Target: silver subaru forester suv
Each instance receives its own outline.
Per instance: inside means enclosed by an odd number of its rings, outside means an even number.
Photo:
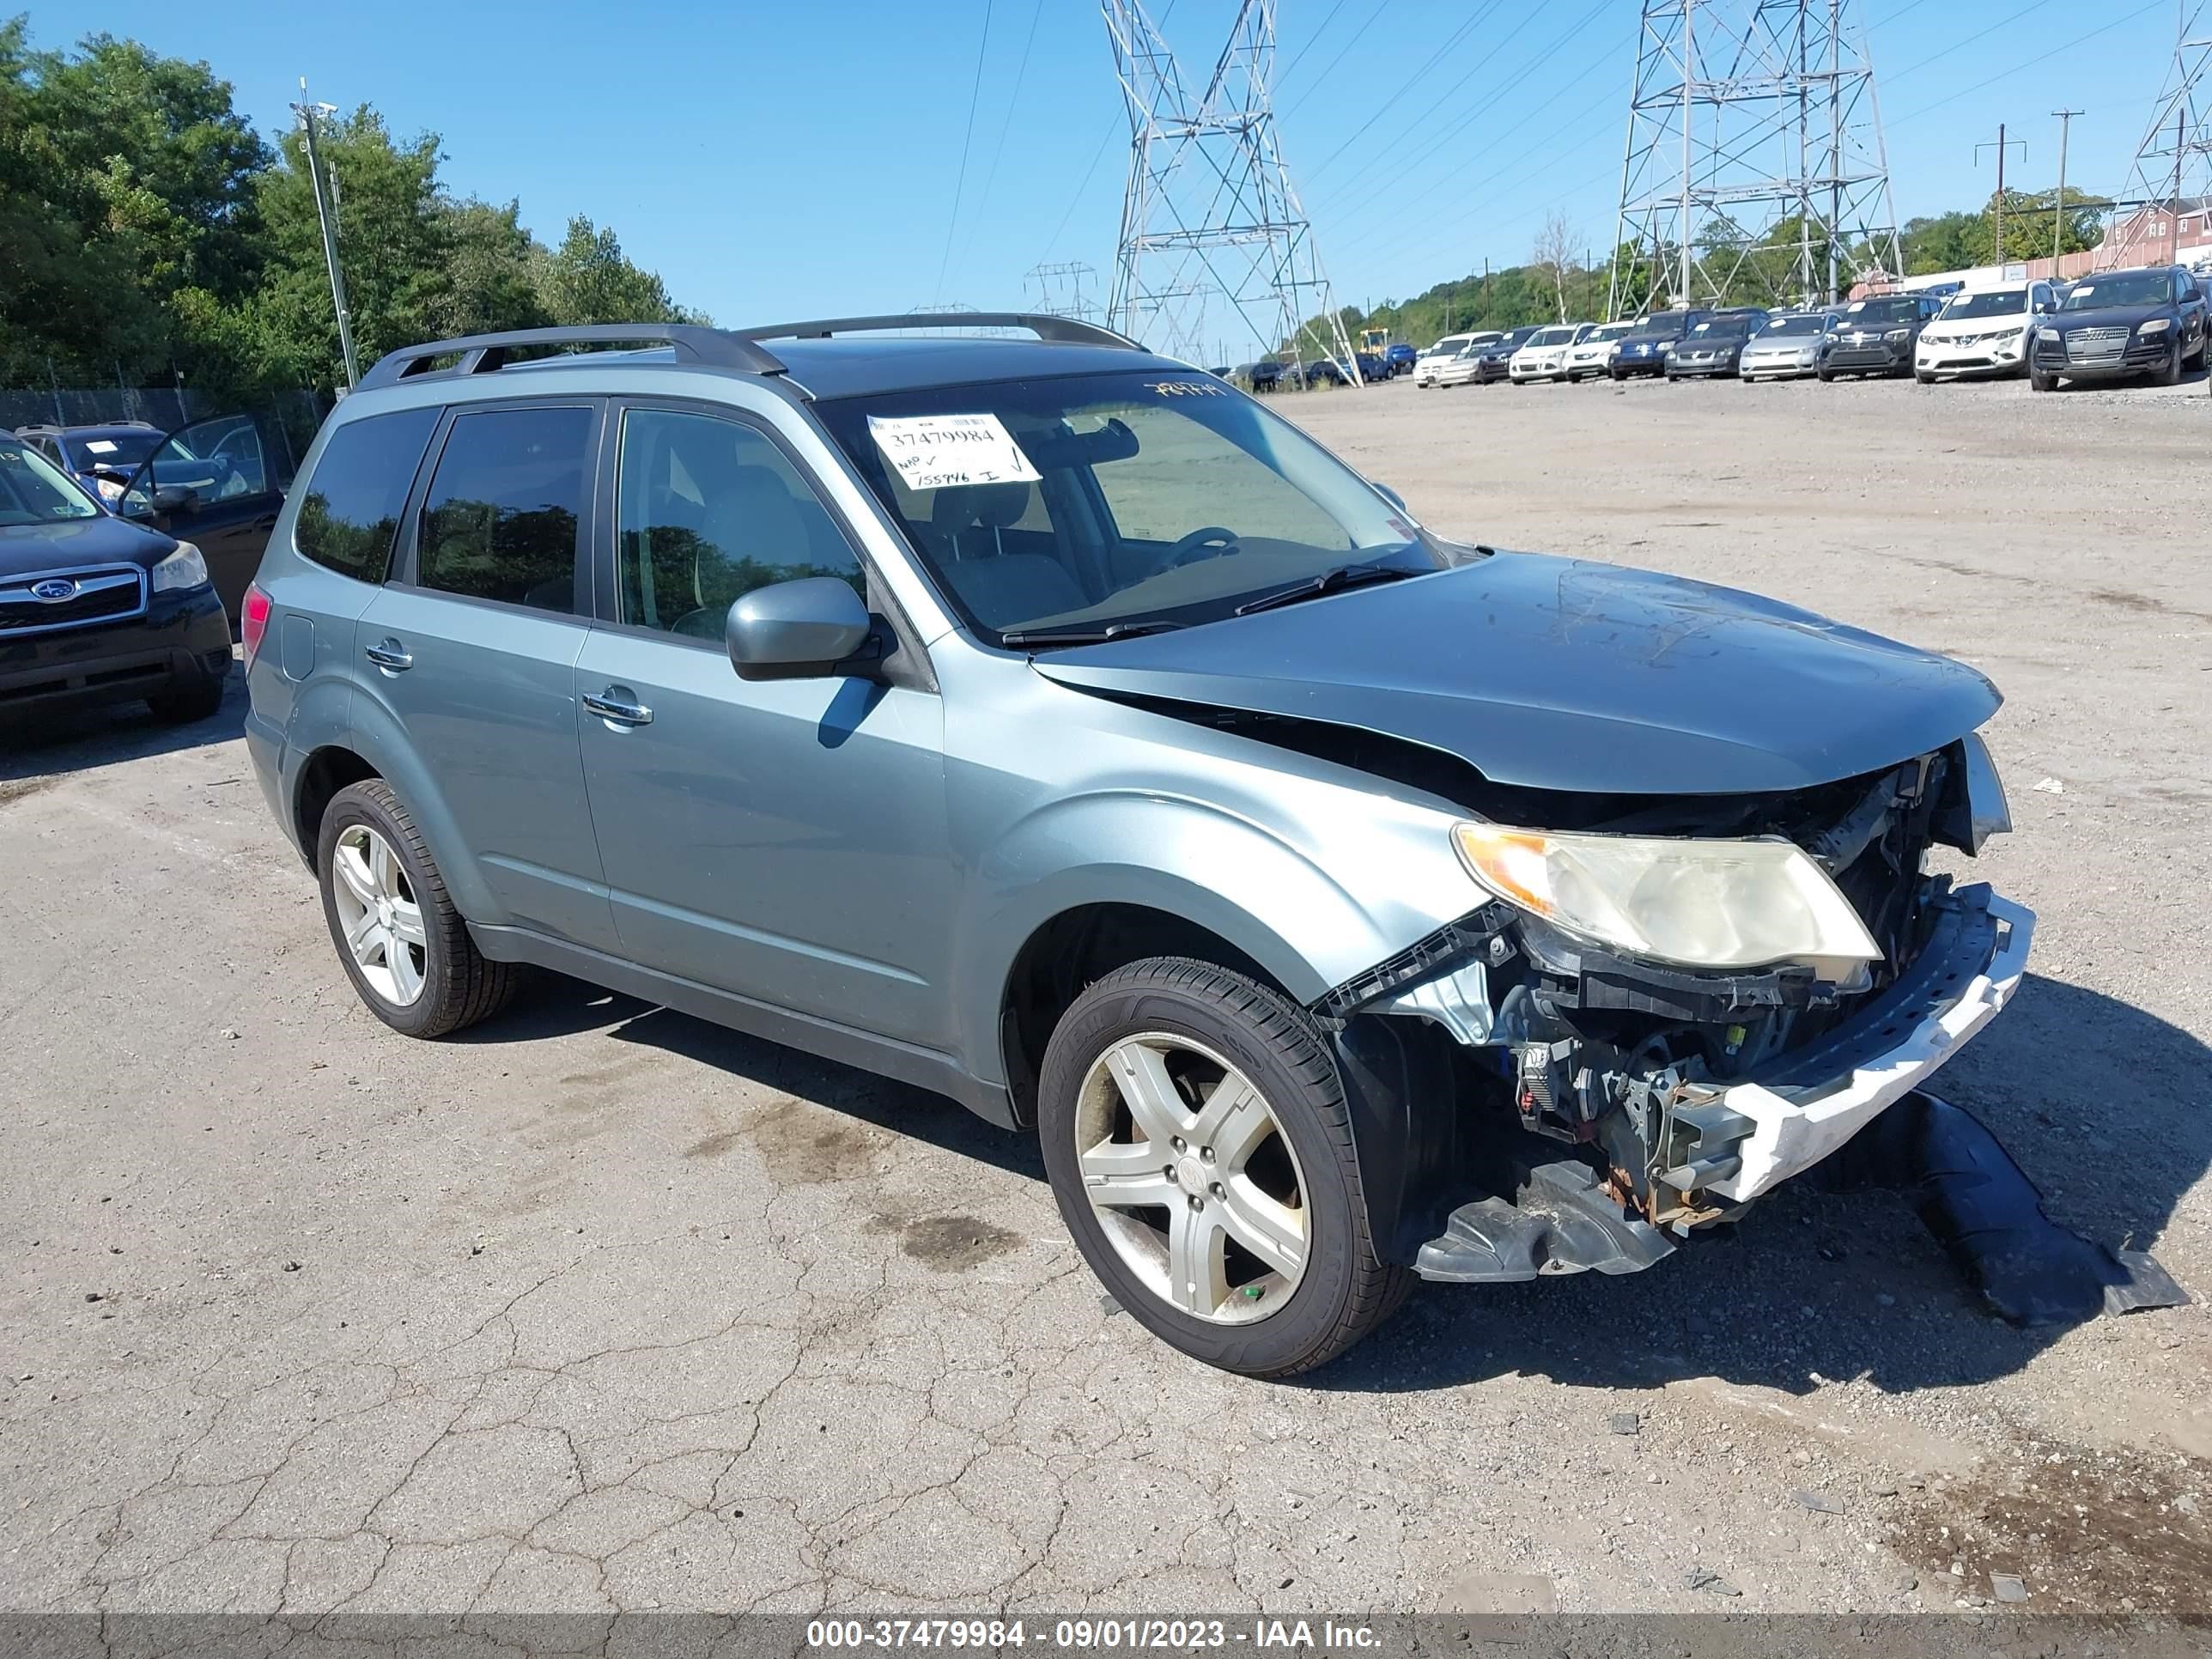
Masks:
[[[1088,325],[1012,316],[851,320],[740,331],[638,325],[438,341],[386,357],[325,422],[244,606],[251,751],[270,809],[317,876],[339,961],[369,1009],[399,1032],[434,1038],[495,1013],[533,963],[946,1093],[1011,1131],[1035,1133],[1069,1231],[1116,1299],[1162,1339],[1215,1366],[1280,1376],[1328,1360],[1384,1319],[1417,1276],[1466,1282],[1645,1267],[1833,1150],[1953,1054],[2018,985],[2033,925],[2027,910],[1923,868],[1937,842],[1970,854],[2008,823],[1979,728],[1999,699],[1974,670],[1751,595],[1613,566],[1447,543],[1285,421],[1215,378]]]

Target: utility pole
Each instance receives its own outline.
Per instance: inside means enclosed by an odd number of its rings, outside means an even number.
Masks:
[[[1975,146],[1975,159],[1978,166],[1981,150],[1994,148],[1996,151],[1996,190],[1995,200],[1995,262],[2001,276],[2006,262],[2002,239],[2005,200],[2004,173],[2008,146],[2015,145],[2022,150],[2024,157],[2027,146],[2025,141],[2008,141],[2006,124],[2000,123],[1997,137],[1994,143],[1985,143]]]
[[[2169,216],[2169,264],[2178,263],[2183,161],[2185,152],[2185,121],[2183,114],[2177,112],[2175,122],[2175,157],[2172,182],[2172,209]]]
[[[349,392],[358,383],[358,368],[350,318],[338,255],[333,216],[327,202],[316,144],[318,115],[335,114],[335,106],[306,101],[307,82],[304,76],[299,80],[302,100],[292,106],[302,125],[310,178],[317,209]]]
[[[2071,117],[2086,112],[2080,110],[2063,109],[2053,112],[2062,122],[2058,162],[2058,181],[2054,209],[2053,277],[2057,276],[2057,262],[2063,255],[2063,231],[2064,221],[2064,199],[2069,132]]]

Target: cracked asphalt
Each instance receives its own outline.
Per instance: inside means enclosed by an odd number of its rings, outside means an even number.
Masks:
[[[173,732],[118,712],[0,740],[0,1608],[85,1612],[960,1611],[1903,1611],[1984,1601],[2015,1574],[2038,1611],[2204,1610],[2212,1572],[2212,1320],[2197,1306],[2022,1332],[1983,1312],[1901,1200],[1783,1190],[1734,1230],[1637,1277],[1419,1291],[1403,1316],[1340,1364],[1290,1385],[1231,1379],[1175,1357],[1105,1301],[1057,1222],[1035,1149],[938,1099],[563,980],[460,1041],[409,1043],[358,1006],[331,951],[312,883],[268,821],[240,744],[238,686],[218,719]],[[1990,732],[2019,823],[1984,872],[2042,914],[2032,981],[1945,1075],[1943,1091],[1985,1117],[2070,1226],[2150,1250],[2200,1297],[2212,1285],[2212,582],[2205,386],[2178,391],[2029,397],[2023,387],[1642,386],[1309,394],[1280,405],[1449,533],[1651,565],[1760,589],[1976,661],[2011,697]]]

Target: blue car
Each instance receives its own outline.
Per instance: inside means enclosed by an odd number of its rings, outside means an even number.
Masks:
[[[1416,349],[1411,343],[1400,343],[1389,345],[1382,355],[1382,361],[1389,375],[1393,377],[1411,372],[1418,356]]]
[[[2021,981],[2033,917],[1954,870],[2009,823],[1980,728],[2000,699],[1974,668],[1748,594],[1621,566],[1450,542],[1258,399],[1108,331],[1060,317],[966,313],[953,320],[1038,337],[911,337],[945,316],[867,317],[729,331],[680,325],[532,331],[411,346],[380,362],[325,423],[246,599],[246,747],[273,820],[316,882],[339,972],[394,1031],[437,1038],[495,1015],[533,963],[950,1096],[1037,1149],[1070,1241],[1137,1326],[1211,1366],[1271,1378],[1323,1364],[1386,1318],[1418,1276],[1467,1284],[1644,1269],[1835,1151],[1963,1048]]]

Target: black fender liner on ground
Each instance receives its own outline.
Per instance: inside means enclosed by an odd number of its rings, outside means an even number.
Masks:
[[[2039,1193],[1987,1127],[1970,1113],[1925,1091],[1913,1091],[1897,1102],[1802,1178],[1831,1193],[1893,1188],[1904,1194],[1960,1271],[2001,1316],[2015,1324],[2076,1324],[2099,1315],[2185,1304],[2190,1298],[2147,1253],[2113,1251],[2054,1224],[2044,1212]]]

